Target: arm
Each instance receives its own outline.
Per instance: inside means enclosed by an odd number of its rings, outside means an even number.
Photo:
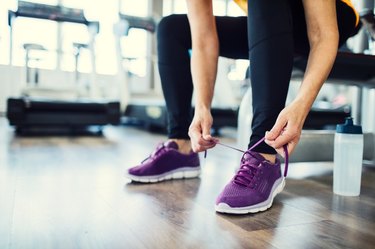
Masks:
[[[337,53],[339,36],[338,31],[336,13],[336,4],[334,0],[303,0],[310,50],[306,71],[300,88],[295,100],[280,113],[274,127],[266,135],[266,143],[275,148],[279,153],[283,154],[282,147],[284,144],[288,144],[288,150],[291,154],[299,140],[304,122],[315,99],[324,82],[327,78],[331,70]]]
[[[189,130],[189,136],[191,137],[192,147],[194,151],[202,151],[214,146],[213,138],[209,135],[212,123],[212,117],[210,111],[212,101],[217,70],[217,64],[219,52],[219,44],[217,35],[215,19],[213,15],[212,6],[212,0],[187,0],[188,16],[191,31],[192,41],[192,49],[191,68],[192,76],[196,98],[195,111],[194,118]]]

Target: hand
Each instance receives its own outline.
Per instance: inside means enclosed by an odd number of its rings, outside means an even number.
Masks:
[[[195,152],[199,152],[204,151],[213,147],[214,147],[219,140],[215,138],[210,135],[211,125],[212,127],[213,120],[212,116],[209,110],[202,110],[196,109],[193,120],[189,128],[189,135],[191,139],[192,150]]]
[[[287,145],[288,153],[291,155],[299,141],[301,134],[302,128],[308,112],[302,105],[296,102],[293,102],[288,106],[283,109],[280,113],[271,131],[266,132],[265,138],[265,142],[270,146],[274,148],[281,156],[285,157],[283,145]]]

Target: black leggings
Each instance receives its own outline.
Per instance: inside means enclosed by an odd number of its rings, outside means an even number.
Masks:
[[[248,4],[248,17],[216,17],[216,23],[220,46],[219,50],[220,56],[235,59],[250,59],[251,80],[253,105],[252,133],[249,146],[255,143],[264,136],[265,132],[272,128],[280,111],[284,108],[290,80],[293,63],[294,53],[308,55],[309,49],[304,12],[301,0],[250,0]],[[191,104],[193,88],[190,66],[190,58],[188,50],[191,49],[191,37],[189,23],[186,15],[172,15],[163,18],[159,24],[157,33],[158,45],[158,63],[163,92],[166,102],[168,114],[168,138],[175,138],[188,139],[188,130],[192,117]],[[337,15],[341,45],[354,33],[356,20],[353,10],[341,1],[337,1]],[[256,148],[257,152],[276,154],[275,150],[263,143]]]

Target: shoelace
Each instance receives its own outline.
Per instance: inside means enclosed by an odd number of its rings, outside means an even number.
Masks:
[[[234,183],[252,188],[257,185],[256,184],[254,180],[256,180],[255,176],[258,170],[258,166],[254,164],[249,162],[249,160],[245,159],[244,158],[246,154],[250,154],[250,153],[246,151],[241,160],[241,167],[237,172],[234,178],[233,179]]]
[[[249,151],[245,151],[232,146],[227,145],[219,142],[216,144],[218,144],[225,147],[238,151],[244,153],[243,158],[242,156],[241,163],[243,159],[246,153],[246,152],[251,151],[265,140],[265,137],[264,137],[257,142],[251,147],[247,150]],[[287,145],[283,145],[284,152],[285,156],[284,176],[285,177],[287,176],[288,168],[289,158],[289,154],[287,149]],[[207,154],[207,151],[205,151],[205,158]]]
[[[142,164],[149,159],[153,159],[159,155],[163,150],[164,152],[166,148],[164,144],[165,143],[160,143],[156,148],[148,157],[144,159],[141,163]]]

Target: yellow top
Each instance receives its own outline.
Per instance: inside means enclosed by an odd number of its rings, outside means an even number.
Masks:
[[[351,1],[352,0],[340,0],[345,3],[352,8],[356,16],[356,26],[358,25],[359,21],[359,15],[357,11],[355,9]]]
[[[247,0],[234,0],[235,3],[246,13],[247,13]],[[359,15],[357,11],[355,9],[351,1],[352,0],[340,0],[345,3],[352,8],[356,16],[356,26],[358,25],[359,21]]]
[[[234,0],[235,3],[246,13],[247,13],[247,0]]]

